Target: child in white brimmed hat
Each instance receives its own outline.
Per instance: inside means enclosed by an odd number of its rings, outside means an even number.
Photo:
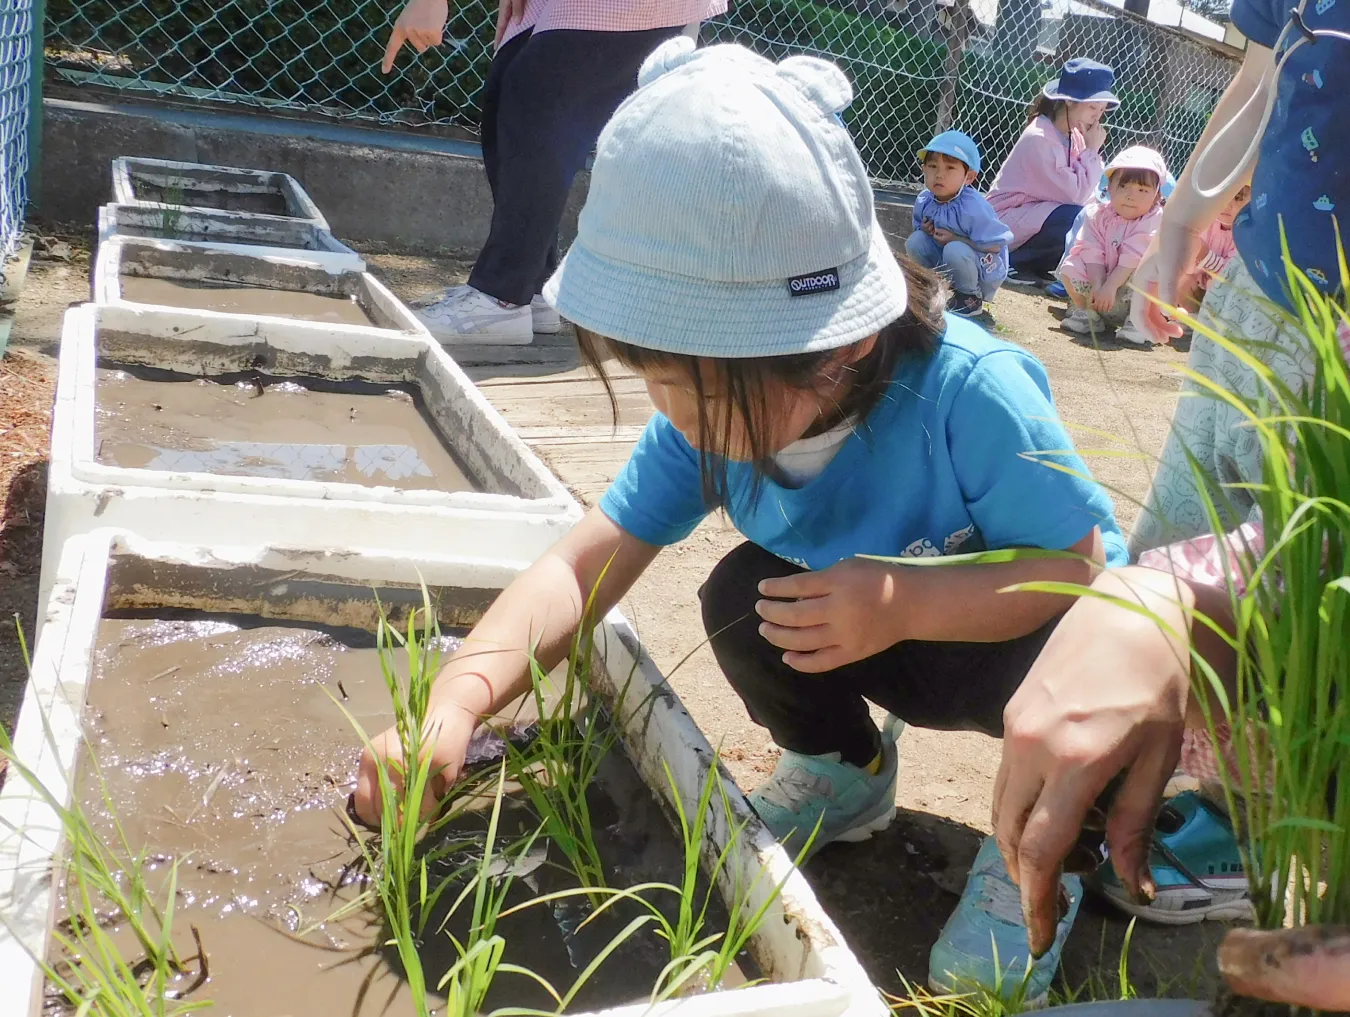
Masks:
[[[576,327],[584,357],[603,379],[606,359],[616,359],[643,380],[656,409],[628,463],[595,509],[502,594],[437,680],[432,711],[439,733],[433,762],[455,774],[477,721],[531,687],[524,650],[531,647],[546,670],[566,654],[589,596],[603,615],[667,546],[686,538],[710,512],[722,509],[747,540],[716,565],[700,593],[713,653],[754,720],[767,727],[783,751],[773,774],[750,800],[772,833],[797,845],[820,823],[813,850],[837,840],[859,840],[888,825],[895,811],[898,720],[881,733],[869,718],[869,699],[910,724],[1001,734],[1001,712],[1067,605],[1060,597],[997,592],[1025,579],[1085,582],[1098,564],[1124,564],[1124,548],[1108,496],[1090,479],[1054,409],[1043,368],[1030,354],[936,308],[934,276],[898,265],[876,221],[868,174],[838,115],[851,100],[851,85],[835,65],[805,56],[772,63],[738,46],[695,49],[681,39],[659,48],[643,67],[639,90],[621,106],[600,137],[577,239],[544,294]],[[996,981],[992,942],[1002,963],[1023,972],[1031,961],[1024,927],[996,901],[1017,897],[992,841],[980,852],[967,894],[933,955],[933,981]],[[930,556],[1013,546],[1071,550],[1083,556],[917,570],[860,556]],[[363,760],[356,806],[367,817],[379,812],[375,759],[397,742],[387,737]],[[1032,995],[1043,994],[1058,963],[1057,946],[1033,965]],[[1065,933],[1078,905],[1078,881],[1066,876],[1072,906],[1062,925]]]
[[[1117,327],[1116,339],[1147,345],[1150,341],[1127,322],[1130,309],[1129,281],[1158,230],[1162,216],[1162,186],[1168,175],[1162,154],[1144,146],[1130,146],[1117,155],[1107,167],[1108,201],[1094,203],[1085,210],[1083,224],[1067,256],[1061,262],[1058,273],[1074,308],[1062,323],[1066,330],[1080,334],[1100,334],[1108,327]]]

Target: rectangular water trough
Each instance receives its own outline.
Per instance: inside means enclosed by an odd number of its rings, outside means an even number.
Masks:
[[[84,740],[105,726],[100,715],[86,714],[86,701],[99,695],[91,685],[101,625],[112,611],[122,618],[199,617],[182,611],[277,620],[266,624],[318,624],[370,630],[376,617],[372,586],[395,611],[418,602],[419,582],[429,586],[443,626],[469,626],[518,570],[517,564],[431,555],[405,556],[296,551],[254,546],[164,544],[103,530],[70,540],[63,550],[16,735],[16,752],[60,803],[72,801],[71,782]],[[750,952],[766,983],[680,999],[653,1007],[644,1003],[605,1011],[612,1017],[751,1017],[837,1017],[881,1017],[886,1011],[878,994],[789,856],[760,825],[735,785],[726,777],[733,824],[748,823],[717,878],[725,895],[733,885],[754,886],[745,906],[752,914],[780,883],[782,890],[750,944]],[[668,810],[676,797],[693,811],[715,754],[620,613],[615,610],[597,629],[596,647],[603,664],[593,670],[592,688],[608,701],[625,750],[643,780]],[[0,794],[0,981],[0,1017],[37,1017],[42,1007],[42,977],[27,953],[47,950],[56,900],[53,876],[62,845],[61,825],[47,802],[14,773]],[[133,710],[161,710],[155,731],[187,705],[155,704],[175,679],[155,675],[135,684]],[[731,838],[720,806],[714,808],[701,854],[708,871]],[[245,744],[256,725],[270,744],[276,719],[261,715],[246,719],[238,740]],[[350,784],[321,792],[331,810]],[[192,900],[180,903],[178,921],[191,921]],[[621,688],[623,706],[612,709]],[[231,671],[212,680],[229,682]]]
[[[492,557],[529,563],[550,547],[580,518],[581,508],[439,345],[423,339],[369,329],[296,329],[293,322],[241,332],[217,320],[188,328],[175,312],[118,305],[86,305],[67,311],[61,346],[49,473],[41,592],[49,590],[61,544],[72,535],[111,525],[143,536],[191,542],[246,535],[274,546],[329,547],[340,553],[360,548]],[[352,396],[350,417],[326,428],[314,407],[333,398],[305,400],[307,378],[332,387],[402,387],[401,405],[390,409],[372,395]],[[395,409],[416,441],[383,423]],[[281,427],[298,415],[306,430],[289,436]],[[279,396],[251,399],[285,378]],[[150,382],[120,377],[118,367],[150,377]],[[257,418],[270,399],[279,414]],[[226,412],[213,416],[209,404],[223,400]],[[366,418],[381,426],[363,438]],[[174,400],[156,398],[156,385]],[[225,386],[202,380],[224,377]],[[347,402],[335,408],[346,417]]]
[[[282,172],[122,156],[111,163],[115,202],[157,208],[175,207],[259,213],[307,221],[323,229],[328,229],[328,223],[318,207],[294,178]]]
[[[279,322],[321,333],[338,324],[378,332],[429,337],[416,317],[374,276],[356,269],[356,260],[349,254],[329,251],[269,250],[265,248],[112,235],[100,243],[92,270],[92,293],[95,303],[174,309],[184,316],[185,327],[198,327],[216,320],[237,331],[256,330],[264,325],[275,328]]]
[[[347,256],[351,271],[364,272],[367,266],[361,256],[335,238],[328,230],[308,221],[268,215],[209,209],[159,208],[141,205],[111,203],[100,207],[98,217],[98,231],[100,243],[116,235],[219,245],[217,249],[233,250],[238,247],[237,253],[260,253],[251,248],[263,248],[267,254],[293,255],[300,250]]]

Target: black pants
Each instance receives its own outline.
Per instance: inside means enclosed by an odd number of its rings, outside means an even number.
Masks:
[[[1053,277],[1063,257],[1066,237],[1083,206],[1065,204],[1057,207],[1049,216],[1040,230],[1017,249],[1011,252],[1009,258],[1011,267],[1022,277]]]
[[[481,142],[485,168],[495,204],[489,235],[470,276],[469,284],[492,297],[514,304],[528,304],[557,265],[557,230],[575,175],[582,169],[605,123],[634,88],[641,63],[661,42],[682,32],[682,26],[633,32],[548,31],[536,34],[527,31],[513,38],[495,54],[482,94]]]
[[[864,766],[876,755],[877,731],[867,712],[869,700],[915,726],[946,730],[973,730],[1001,738],[1003,709],[1024,678],[1057,622],[1052,622],[1028,636],[1000,643],[903,642],[871,657],[824,674],[803,674],[782,663],[782,651],[758,634],[759,617],[754,612],[759,581],[805,571],[748,541],[735,549],[717,565],[700,591],[704,624],[719,665],[757,723],[767,728],[778,746],[811,755],[839,751],[845,761]]]

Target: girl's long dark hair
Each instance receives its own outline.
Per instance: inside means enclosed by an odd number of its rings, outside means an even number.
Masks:
[[[776,410],[772,397],[776,389],[818,390],[831,363],[838,360],[839,350],[754,358],[711,358],[657,351],[603,337],[578,326],[576,330],[582,359],[605,387],[616,425],[618,418],[618,401],[604,362],[611,357],[640,376],[665,370],[687,378],[698,403],[698,444],[704,501],[711,506],[725,506],[728,492],[727,469],[732,459],[733,421],[740,420],[755,473],[753,497],[770,470],[775,450],[769,445]],[[865,418],[889,392],[895,369],[904,358],[930,355],[938,348],[945,328],[939,283],[936,275],[902,255],[898,258],[908,284],[908,308],[902,316],[879,331],[872,351],[845,367],[853,381],[822,423],[832,427],[846,420],[865,422]],[[706,395],[710,390],[725,398],[732,412],[721,414],[718,422],[708,414]],[[744,448],[737,458],[746,459]]]

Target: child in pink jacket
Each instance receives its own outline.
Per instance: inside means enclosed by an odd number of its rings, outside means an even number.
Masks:
[[[1162,154],[1143,146],[1131,146],[1120,153],[1107,168],[1109,200],[1089,207],[1081,230],[1070,251],[1059,266],[1059,274],[1074,308],[1062,323],[1065,329],[1078,334],[1101,333],[1109,322],[1117,328],[1117,339],[1147,345],[1149,340],[1127,323],[1130,301],[1128,283],[1158,229],[1162,214],[1161,186],[1168,173]]]
[[[1237,252],[1233,231],[1234,222],[1252,196],[1250,186],[1244,185],[1215,220],[1201,236],[1201,247],[1194,266],[1184,279],[1178,291],[1181,295],[1181,302],[1192,314],[1197,312],[1213,279],[1222,275]]]

